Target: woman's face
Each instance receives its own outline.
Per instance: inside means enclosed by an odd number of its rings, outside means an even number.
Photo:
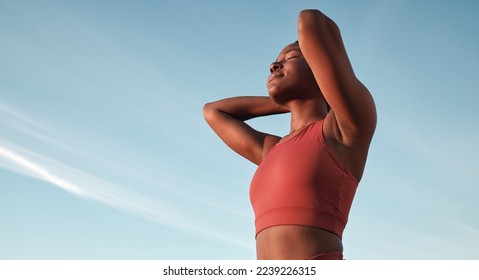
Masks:
[[[313,96],[312,94],[317,95],[319,88],[315,80],[312,72],[304,57],[297,43],[293,43],[285,47],[280,53],[276,61],[270,65],[270,74],[267,80],[267,86],[270,97],[278,104],[283,104],[292,99],[300,99]]]

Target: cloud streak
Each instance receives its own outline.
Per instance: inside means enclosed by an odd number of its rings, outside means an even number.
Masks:
[[[82,145],[78,141],[69,140],[58,132],[11,107],[0,101],[0,127],[3,126],[4,133],[0,136],[0,167],[22,175],[33,177],[51,184],[82,199],[95,201],[134,215],[148,219],[168,227],[201,237],[220,241],[253,250],[252,242],[239,233],[230,231],[217,223],[218,219],[224,219],[225,213],[233,218],[244,215],[226,204],[209,195],[196,185],[196,191],[192,186],[182,185],[188,183],[180,178],[162,176],[162,170],[158,171],[152,175],[144,174],[149,172],[141,169],[143,162],[123,164],[84,150],[76,149]],[[71,162],[77,164],[83,160],[86,166],[100,167],[94,173],[86,171],[65,162]],[[43,155],[36,151],[52,151],[51,157]],[[210,216],[198,216],[198,209]],[[17,137],[9,135],[13,130]],[[116,179],[104,179],[109,176]]]
[[[17,164],[21,167],[26,169],[36,175],[40,178],[57,186],[69,192],[81,197],[84,196],[84,192],[80,188],[74,184],[68,181],[53,174],[47,170],[28,160],[10,151],[5,148],[0,146],[0,156]]]
[[[185,232],[205,237],[212,238],[243,247],[251,248],[250,244],[239,237],[215,227],[211,224],[206,226],[200,221],[195,221],[187,218],[188,215],[181,206],[168,204],[157,199],[149,197],[129,191],[122,187],[115,185],[66,166],[53,162],[57,169],[61,169],[63,174],[59,175],[31,160],[3,146],[0,146],[0,157],[7,162],[17,165],[16,171],[21,170],[23,174],[38,178],[60,188],[69,193],[84,199],[96,201],[132,214],[137,215]]]

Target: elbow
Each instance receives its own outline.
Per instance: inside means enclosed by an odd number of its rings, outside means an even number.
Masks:
[[[298,33],[301,34],[309,32],[315,32],[315,33],[323,31],[335,31],[339,32],[339,29],[336,23],[319,10],[307,9],[308,10],[303,10],[299,13],[298,20]]]
[[[298,29],[301,30],[307,29],[309,27],[314,26],[320,24],[324,22],[326,17],[323,13],[318,10],[306,9],[308,10],[303,10],[299,13],[298,20]]]
[[[206,103],[203,107],[203,116],[207,122],[211,119],[214,114],[214,108],[213,103]]]
[[[326,17],[321,11],[314,9],[306,9],[304,10],[300,11],[298,19],[301,21],[308,20],[314,20],[320,18]]]
[[[206,121],[206,122],[210,124],[216,120],[224,113],[218,106],[217,102],[209,102],[211,103],[206,103],[203,107],[203,116]]]

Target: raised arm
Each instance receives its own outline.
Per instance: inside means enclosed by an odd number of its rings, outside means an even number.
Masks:
[[[287,108],[280,106],[275,103],[268,97],[251,96],[249,97],[236,97],[224,99],[206,104],[203,110],[204,117],[208,123],[215,132],[229,147],[242,156],[254,163],[259,164],[268,150],[277,142],[279,141],[280,137],[257,131],[245,123],[246,120],[262,116],[285,113],[289,112]]]
[[[354,73],[345,49],[338,26],[329,18],[318,10],[304,10],[298,16],[298,39],[300,48],[326,100],[331,108],[331,113],[326,117],[333,121],[340,138],[347,145],[354,142],[369,142],[376,127],[376,115],[375,106],[369,91],[357,78]]]

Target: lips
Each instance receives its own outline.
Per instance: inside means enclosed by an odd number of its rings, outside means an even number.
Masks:
[[[285,76],[284,75],[278,72],[273,72],[273,73],[269,75],[267,82],[268,83],[270,83],[273,79],[281,77]]]

